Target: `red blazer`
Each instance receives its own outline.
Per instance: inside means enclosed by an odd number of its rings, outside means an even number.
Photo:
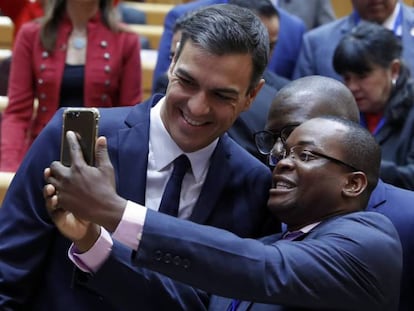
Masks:
[[[66,15],[59,26],[56,47],[53,53],[46,52],[40,43],[40,24],[35,21],[24,24],[17,35],[13,52],[8,91],[9,103],[3,114],[1,129],[1,154],[0,171],[15,171],[20,163],[29,146],[59,107],[60,89],[66,57],[66,48],[72,25],[69,19]],[[139,39],[137,35],[129,32],[113,32],[104,26],[99,13],[89,21],[87,28],[88,33],[87,52],[85,64],[84,105],[88,107],[104,107],[133,105],[140,102],[142,98],[141,68]],[[33,118],[33,101],[36,97],[39,103],[37,112]]]

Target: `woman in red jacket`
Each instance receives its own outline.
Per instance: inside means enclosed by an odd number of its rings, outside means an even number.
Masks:
[[[9,104],[3,114],[1,129],[1,154],[0,171],[16,171],[28,148],[59,107],[73,106],[102,107],[133,105],[140,102],[142,97],[140,51],[138,35],[126,31],[126,27],[119,23],[111,0],[48,0],[44,18],[39,21],[29,22],[22,26],[17,36],[13,52],[8,92]],[[38,106],[35,112],[34,99],[38,99]]]

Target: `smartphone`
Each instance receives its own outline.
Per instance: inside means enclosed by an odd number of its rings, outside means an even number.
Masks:
[[[66,108],[63,114],[63,123],[61,145],[61,163],[66,166],[71,166],[71,159],[69,146],[66,137],[66,132],[70,130],[76,133],[85,161],[90,165],[94,165],[95,146],[98,130],[98,124],[100,115],[98,108]]]

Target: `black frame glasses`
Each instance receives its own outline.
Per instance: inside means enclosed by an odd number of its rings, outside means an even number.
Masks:
[[[300,123],[295,123],[293,124],[289,124],[285,126],[279,131],[273,131],[265,130],[254,133],[254,139],[256,147],[259,152],[264,155],[270,155],[273,148],[279,137],[284,145],[287,139],[291,133],[296,127],[300,125]]]
[[[279,161],[286,158],[290,157],[301,162],[306,163],[312,160],[316,160],[318,157],[326,159],[332,162],[346,167],[354,172],[361,170],[343,161],[327,155],[319,152],[308,149],[308,147],[300,145],[296,145],[288,149],[285,148],[283,151],[276,154],[273,154],[271,151],[269,162],[277,163]]]

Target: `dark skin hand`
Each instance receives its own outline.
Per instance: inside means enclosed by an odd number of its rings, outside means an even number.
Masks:
[[[127,201],[116,193],[114,171],[108,155],[105,137],[99,137],[96,142],[95,156],[96,160],[96,167],[90,166],[84,160],[79,143],[74,132],[68,131],[67,136],[72,162],[71,167],[66,167],[56,160],[44,171],[45,179],[48,184],[44,187],[43,194],[46,201],[46,206],[52,219],[61,233],[73,241],[78,249],[83,252],[93,246],[100,233],[99,225],[111,232],[115,231],[122,217]]]

